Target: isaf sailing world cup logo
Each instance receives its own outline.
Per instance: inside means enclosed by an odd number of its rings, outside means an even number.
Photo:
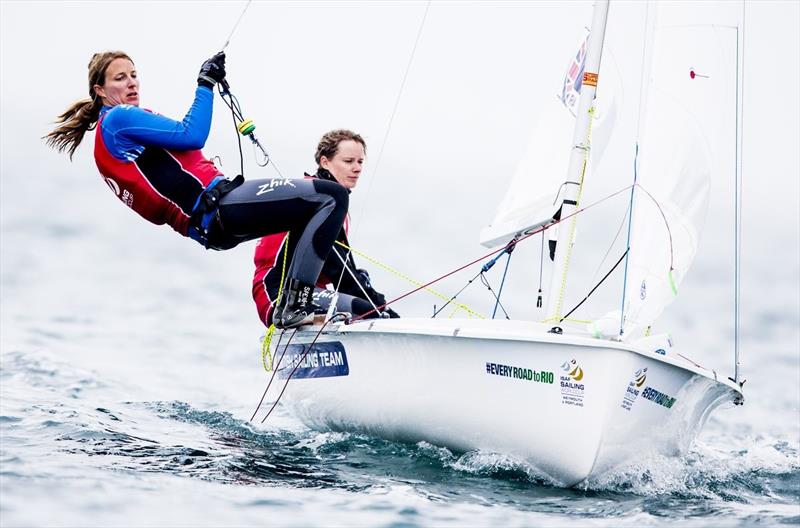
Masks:
[[[560,368],[565,373],[559,376],[562,398],[562,404],[583,407],[584,392],[585,388],[583,381],[584,375],[584,371],[575,358],[563,363]]]
[[[572,358],[572,360],[564,363],[561,367],[563,371],[567,372],[570,377],[575,381],[581,381],[584,374],[582,368],[578,365],[576,360]]]
[[[646,380],[646,375],[647,369],[646,367],[643,369],[637,370],[635,374],[635,384],[637,388],[641,388],[644,383]]]
[[[621,405],[622,408],[628,411],[631,411],[633,405],[639,395],[642,388],[647,378],[647,368],[645,367],[635,371],[633,378],[628,384]]]

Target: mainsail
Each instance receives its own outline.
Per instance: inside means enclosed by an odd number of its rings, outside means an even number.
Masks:
[[[518,165],[504,198],[499,205],[494,220],[480,232],[480,243],[487,247],[496,247],[508,243],[515,235],[529,233],[550,222],[562,203],[558,198],[562,191],[569,163],[570,149],[575,123],[574,115],[586,58],[587,32],[582,38],[575,56],[570,60],[560,91],[546,103],[532,132],[524,155]],[[595,115],[593,127],[592,165],[597,165],[613,128],[621,91],[619,76],[613,61],[608,61],[610,66],[601,68],[601,76],[608,80],[599,91],[595,103]]]

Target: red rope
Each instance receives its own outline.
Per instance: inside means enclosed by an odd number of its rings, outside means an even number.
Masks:
[[[651,200],[654,203],[662,217],[666,228],[669,240],[670,250],[670,270],[673,271],[674,258],[673,239],[671,229],[665,214],[659,202],[643,187],[639,183],[633,184],[642,190]]]
[[[365,313],[353,318],[345,323],[348,324],[363,319],[369,315],[386,307],[404,298],[448,277],[485,259],[505,250],[505,246],[500,248],[478,258],[431,281],[408,292]],[[632,184],[609,195],[558,220],[541,227],[517,240],[517,243],[521,242],[580,213],[585,211],[630,189],[634,185]]]

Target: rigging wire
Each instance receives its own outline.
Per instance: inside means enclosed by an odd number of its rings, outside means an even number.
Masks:
[[[355,283],[359,288],[363,294],[365,299],[370,303],[374,310],[379,312],[378,308],[375,303],[372,299],[368,294],[365,289],[343,257],[339,254],[338,250],[334,247],[330,250],[339,258],[343,266],[343,272],[346,270],[349,274]]]
[[[440,308],[435,310],[432,316],[434,318],[442,311],[453,301],[469,286],[470,286],[475,279],[482,275],[483,271],[482,269],[480,272],[470,279],[468,281],[466,285],[464,286],[455,294]],[[386,303],[386,305],[391,304],[394,300],[389,303]],[[419,289],[413,291],[418,291],[422,288],[417,288]]]
[[[219,94],[223,101],[231,111],[234,126],[237,130],[237,136],[240,164],[240,173],[244,177],[244,170],[243,151],[241,141],[241,136],[247,136],[253,144],[255,161],[258,166],[265,167],[270,164],[270,156],[266,150],[253,133],[256,127],[252,120],[245,119],[237,98],[231,92],[227,80],[223,79],[218,85]],[[220,51],[221,54],[226,49],[250,5],[253,0],[248,0],[232,28],[225,42]],[[284,177],[276,164],[272,161],[272,166],[279,176],[284,179]],[[262,159],[259,159],[257,150],[261,152]]]
[[[505,279],[505,272],[504,274],[500,289],[497,295],[495,293],[487,279],[485,273],[481,272],[480,277],[481,281],[484,285],[494,297],[496,301],[494,311],[492,315],[492,319],[496,318],[495,317],[498,305],[502,310],[506,319],[510,319],[509,315],[504,307],[500,302],[500,296],[502,293],[502,285]],[[510,258],[510,253],[507,261],[507,265]],[[508,267],[506,264],[506,272]]]
[[[674,270],[674,252],[672,231],[666,216],[661,205],[649,191],[639,184],[634,185],[643,191],[652,201],[657,208],[664,222],[668,235],[670,255],[670,261],[669,272],[670,276]],[[674,289],[674,284],[672,284],[672,278],[670,278],[671,284]]]
[[[400,278],[416,286],[423,285],[417,281],[397,270],[379,261],[360,251],[337,240],[335,244],[344,248],[356,255]],[[484,319],[485,317],[473,310],[465,304],[456,303],[457,310],[463,310],[473,317]],[[426,288],[427,292],[439,298],[444,301],[448,301],[448,297],[437,291],[430,288]]]
[[[255,125],[252,120],[245,119],[238,100],[235,95],[231,93],[230,88],[227,81],[223,80],[218,86],[218,90],[221,98],[231,111],[234,127],[237,131],[237,140],[239,149],[240,163],[240,169],[243,176],[244,174],[244,167],[241,136],[247,136],[253,144],[255,157],[257,166],[265,167],[271,163],[275,171],[278,173],[279,177],[283,178],[282,174],[258,139],[254,136]],[[259,161],[255,149],[259,149],[263,157],[263,161]]]
[[[634,193],[637,182],[637,177],[638,151],[639,147],[637,142],[635,146],[634,165],[634,182],[631,187],[630,198],[628,209],[628,221],[625,257],[625,264],[623,276],[623,286],[621,300],[621,305],[619,331],[619,336],[622,336],[624,330],[625,306],[625,302],[627,290],[627,284],[629,260],[631,235],[633,207],[634,201]]]
[[[423,31],[432,0],[428,0],[416,36],[401,82],[381,145],[368,187],[366,197],[369,193],[377,177],[379,168],[392,127],[403,94],[410,70],[414,60],[416,53]],[[366,217],[366,208],[362,213],[362,219]]]
[[[599,282],[595,285],[581,301],[571,310],[558,321],[563,322],[585,302],[610,275],[619,265],[626,256],[629,250],[627,248],[622,255],[618,260]]]
[[[230,41],[244,16],[250,5],[253,0],[248,0],[239,17],[235,23],[225,42],[220,51],[224,51],[227,47],[229,45]]]
[[[508,320],[509,318],[508,314],[505,309],[500,303],[500,297],[502,293],[504,285],[506,279],[511,257],[511,255],[516,243],[516,237],[509,245],[506,250],[507,258],[506,263],[500,285],[499,290],[497,295],[495,295],[496,301],[492,316],[492,319],[494,319],[499,305],[502,309]],[[494,292],[491,289],[488,284],[486,284],[489,288],[494,296]]]
[[[595,280],[609,256],[613,249],[626,223],[627,218],[629,214],[627,208],[622,217],[618,229],[607,250],[597,267],[591,278],[588,282],[591,284]]]
[[[284,347],[284,351],[279,358],[278,361],[273,368],[270,378],[255,410],[249,421],[252,422],[260,409],[263,402],[273,381],[283,359],[285,353],[296,331],[290,335],[290,336],[286,346]],[[277,351],[280,347],[280,343],[285,333],[284,329],[278,339],[275,350]]]
[[[241,111],[238,104],[238,100],[225,88],[218,83],[218,89],[220,96],[225,104],[228,106],[231,112],[234,128],[238,128],[237,121],[237,111],[239,116],[241,116]],[[240,172],[244,177],[244,168],[243,153],[241,135],[237,133],[237,140],[240,164]],[[225,98],[226,94],[230,98],[230,102]],[[239,117],[240,121],[241,117]]]
[[[496,314],[497,307],[500,303],[499,296],[502,292],[502,288],[505,281],[506,275],[508,268],[508,260],[510,260],[511,253],[515,247],[518,239],[518,235],[503,248],[502,252],[497,255],[487,263],[483,265],[479,273],[469,280],[465,286],[455,294],[439,309],[435,309],[432,318],[434,318],[462,293],[476,278],[480,277],[481,281],[492,294],[496,301],[496,303],[492,317],[493,320]],[[495,294],[484,274],[489,271],[504,254],[508,254],[508,258],[502,280],[499,294]],[[507,319],[509,318],[507,312],[503,309]]]
[[[638,175],[637,171],[639,143],[643,110],[646,104],[646,98],[649,91],[644,83],[649,77],[646,73],[648,62],[648,57],[652,52],[653,45],[651,38],[655,31],[655,22],[656,14],[651,12],[648,2],[645,9],[645,30],[643,36],[642,55],[637,118],[635,141],[634,166],[634,176],[631,190],[628,214],[628,225],[625,258],[625,270],[623,276],[623,287],[621,299],[619,334],[621,337],[624,331],[625,303],[627,285],[630,248],[632,218],[634,201],[634,192]]]
[[[536,307],[538,308],[542,308],[542,290],[544,258],[544,244],[545,238],[544,231],[542,231],[541,236],[540,262],[539,273],[539,283],[537,300]]]
[[[370,202],[368,199],[370,192],[377,177],[380,164],[397,111],[416,52],[424,27],[432,0],[428,0],[417,33],[408,62],[405,69],[397,95],[381,145],[372,175],[364,195],[365,201],[365,206],[361,213],[361,218],[356,224],[354,230],[354,238],[357,233],[364,218],[366,218],[367,208]],[[338,292],[344,273],[343,269],[336,286],[336,291]],[[348,253],[345,258],[349,258],[349,250]]]
[[[337,318],[343,319],[345,315],[340,313],[335,315],[323,324],[313,339],[309,344],[303,344],[303,353],[294,361],[295,365],[287,377],[283,386],[275,401],[265,415],[261,421],[262,425],[272,413],[280,401],[290,382],[297,369],[302,365],[309,352],[313,349],[318,339],[322,334],[326,327]],[[281,356],[282,359],[289,345],[288,341]],[[298,332],[296,328],[292,335],[292,338]],[[265,394],[269,388],[268,384]],[[271,377],[270,384],[272,379]]]
[[[745,2],[742,1],[742,16],[741,47],[742,51],[741,64],[741,78],[740,80],[739,27],[736,28],[737,41],[736,64],[736,142],[735,151],[736,155],[735,166],[735,234],[734,295],[735,299],[734,306],[734,382],[739,384],[740,370],[740,328],[741,274],[742,236],[742,166],[742,153],[739,147],[743,140],[744,92],[744,66],[745,10]]]
[[[506,250],[507,246],[492,251],[465,264],[430,281],[421,285],[416,288],[389,301],[377,308],[381,309],[432,285],[481,261],[496,254]],[[581,213],[595,206],[631,189],[634,185],[629,185],[602,198],[563,217],[558,220],[534,230],[526,234],[517,240],[518,243],[544,231]],[[345,324],[349,324],[365,318],[375,311],[375,309],[348,320]],[[472,280],[478,277],[477,274]]]

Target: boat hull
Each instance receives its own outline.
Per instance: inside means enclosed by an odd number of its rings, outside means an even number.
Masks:
[[[685,452],[715,406],[742,396],[732,385],[717,381],[696,368],[688,368],[657,354],[600,340],[547,333],[543,328],[528,328],[509,322],[383,321],[347,326],[328,332],[305,331],[297,334],[278,370],[281,378],[291,378],[282,402],[290,406],[298,417],[312,428],[354,431],[405,442],[427,441],[460,452],[475,450],[502,453],[525,462],[541,475],[559,485],[570,486],[615,467],[651,449],[670,454]]]

